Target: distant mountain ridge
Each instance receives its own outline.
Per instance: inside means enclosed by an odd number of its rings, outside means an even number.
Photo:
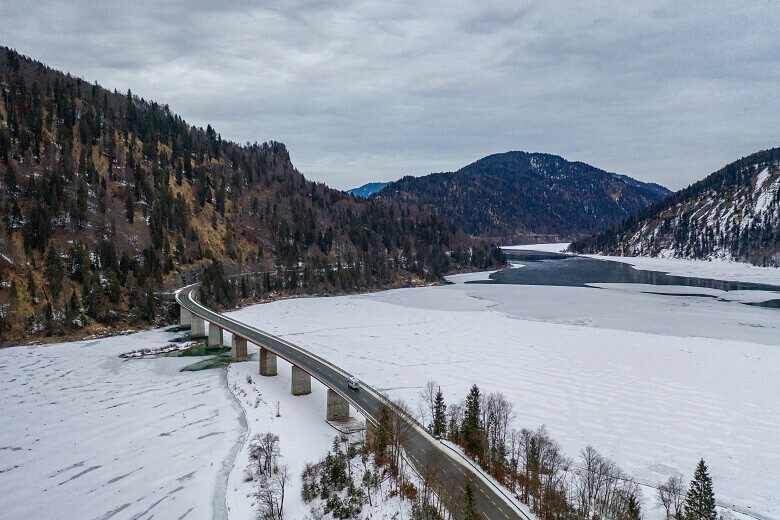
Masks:
[[[363,198],[368,198],[373,194],[379,191],[391,182],[372,182],[363,185],[357,188],[347,190],[347,193]]]
[[[623,175],[608,172],[581,162],[571,162],[559,156],[549,154],[511,151],[485,157],[454,172],[435,173],[422,177],[405,177],[389,184],[372,196],[383,200],[418,204],[424,208],[454,222],[469,233],[505,243],[534,242],[577,238],[609,228],[635,212],[668,195],[672,192],[657,184],[642,182]]]
[[[570,248],[573,252],[610,254],[622,256],[649,256],[700,259],[724,259],[740,261],[766,266],[780,266],[780,147],[755,153],[729,164],[700,181],[637,213],[618,225],[595,236],[585,238],[572,244]]]

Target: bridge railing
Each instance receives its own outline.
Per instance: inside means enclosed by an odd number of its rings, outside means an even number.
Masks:
[[[199,315],[185,304],[187,299],[204,312],[202,313],[216,316],[219,320],[231,323],[239,329],[244,329],[272,339],[283,344],[314,361],[323,365],[346,378],[351,378],[351,374],[314,353],[302,348],[276,336],[250,326],[211,310],[200,303],[195,297],[195,289],[201,284],[197,283],[179,289],[173,294],[177,303],[196,315]],[[371,393],[382,404],[387,406],[399,416],[409,423],[433,445],[439,444],[438,439],[434,438],[418,420],[389,397],[363,382],[362,388]],[[527,520],[532,520],[503,489],[473,461],[468,460],[463,462],[471,468],[478,478],[491,487],[503,498],[505,503]],[[339,388],[331,388],[360,411],[362,415],[374,425],[379,426],[378,421]],[[272,347],[261,345],[263,347],[279,355]],[[246,274],[240,274],[232,276],[242,276]],[[204,316],[198,316],[204,319],[208,319]],[[456,459],[463,459],[462,455]],[[238,333],[231,330],[230,333]],[[449,450],[453,449],[445,445]]]

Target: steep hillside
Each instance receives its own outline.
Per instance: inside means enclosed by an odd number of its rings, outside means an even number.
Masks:
[[[634,212],[671,193],[660,185],[642,183],[628,177],[607,172],[580,162],[570,162],[560,157],[542,153],[508,152],[486,157],[455,172],[439,173],[417,178],[406,177],[383,188],[374,197],[390,201],[414,203],[456,223],[469,233],[506,243],[562,240],[598,232],[615,224]]]
[[[780,148],[774,148],[750,155],[726,166],[702,180],[639,212],[619,225],[598,235],[571,244],[571,251],[631,256],[639,255],[699,259],[729,259],[765,266],[780,266]]]
[[[498,249],[482,241],[471,239],[454,225],[413,207],[358,198],[307,180],[293,166],[285,146],[277,141],[243,146],[223,140],[213,128],[193,128],[163,105],[115,92],[56,71],[6,48],[0,48],[0,203],[0,344],[37,334],[79,334],[128,325],[159,322],[167,311],[153,293],[195,278],[214,258],[222,264],[207,272],[228,296],[224,301],[286,293],[333,293],[437,280],[449,270],[496,266],[503,259]],[[267,271],[259,284],[225,287],[224,271]]]
[[[389,184],[389,182],[371,182],[373,183],[367,183],[359,187],[348,190],[346,192],[359,197],[368,198],[373,194],[377,192]]]

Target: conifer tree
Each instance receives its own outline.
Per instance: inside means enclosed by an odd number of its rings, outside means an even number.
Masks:
[[[715,502],[711,478],[708,474],[708,469],[703,459],[701,459],[696,468],[693,479],[690,484],[685,503],[685,520],[717,520],[717,515],[715,507]]]
[[[66,317],[67,325],[71,325],[74,320],[79,316],[80,310],[79,300],[74,288],[72,291],[68,305],[66,307]]]
[[[432,428],[432,432],[434,436],[441,437],[446,433],[446,405],[445,405],[441,388],[439,388],[436,394],[434,404],[434,414]]]
[[[461,427],[461,434],[467,453],[481,458],[482,450],[482,431],[480,407],[481,396],[477,385],[473,385],[466,399],[466,404],[464,414],[464,418]]]
[[[640,520],[642,516],[641,513],[641,507],[637,498],[634,493],[630,493],[627,498],[625,515],[627,520]]]
[[[126,218],[129,223],[133,223],[134,219],[134,213],[135,203],[133,195],[129,190],[125,197],[125,208]]]
[[[55,244],[51,243],[47,251],[45,269],[45,273],[50,293],[55,301],[59,299],[59,296],[62,289],[64,272],[60,256]]]
[[[473,489],[470,483],[467,482],[465,486],[464,493],[464,520],[477,520],[480,518],[476,508],[476,502]]]

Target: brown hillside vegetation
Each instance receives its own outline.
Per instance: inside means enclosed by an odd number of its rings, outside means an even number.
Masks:
[[[80,335],[113,328],[166,322],[172,310],[154,294],[192,280],[214,259],[220,262],[210,273],[265,272],[264,276],[242,281],[209,280],[221,293],[203,295],[223,304],[284,294],[338,293],[435,281],[449,271],[492,267],[503,262],[502,254],[492,244],[471,238],[453,224],[409,205],[361,199],[307,180],[294,167],[282,142],[241,145],[224,140],[213,128],[193,128],[163,105],[108,90],[49,68],[7,48],[0,48],[0,206],[0,344],[41,336]]]

